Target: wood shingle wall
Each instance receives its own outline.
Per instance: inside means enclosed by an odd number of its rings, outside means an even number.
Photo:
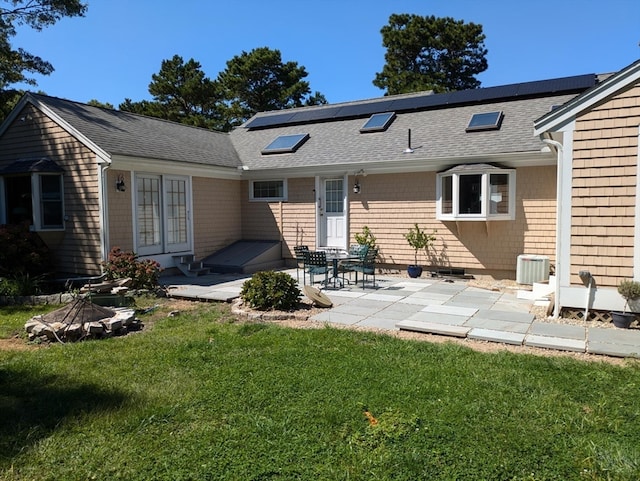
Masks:
[[[635,86],[596,107],[576,120],[576,130],[574,134],[572,204],[571,259],[571,282],[579,285],[578,271],[589,270],[600,286],[615,286],[623,279],[633,277],[633,260],[638,151],[638,135],[640,123],[640,86]]]
[[[99,263],[101,259],[99,214],[98,169],[94,154],[41,112],[27,104],[0,140],[0,167],[5,166],[17,160],[41,157],[46,157],[54,161],[63,169],[64,188],[64,213],[66,217],[64,231],[41,231],[40,235],[56,252],[55,264],[58,272],[72,274],[78,273],[94,275],[100,273]]]

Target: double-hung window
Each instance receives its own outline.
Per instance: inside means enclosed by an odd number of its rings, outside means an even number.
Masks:
[[[479,220],[513,220],[515,216],[515,170],[499,168],[486,164],[478,165],[461,165],[448,170],[437,175],[437,219],[442,220],[470,221]]]
[[[14,224],[28,223],[33,231],[58,230],[64,229],[64,199],[62,170],[53,162],[47,159],[38,159],[26,161],[17,161],[0,171],[0,194],[2,198],[0,204],[4,209],[0,208],[0,223]]]

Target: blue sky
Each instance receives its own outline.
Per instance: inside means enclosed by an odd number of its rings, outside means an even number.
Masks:
[[[56,70],[49,76],[37,76],[38,86],[29,88],[55,96],[83,102],[93,99],[117,105],[127,98],[137,101],[150,98],[147,88],[153,74],[158,72],[162,61],[178,54],[186,61],[191,58],[201,63],[204,73],[213,80],[226,66],[226,62],[242,52],[265,46],[280,50],[284,61],[294,61],[306,68],[311,89],[323,93],[330,103],[378,97],[385,93],[372,84],[375,74],[383,68],[385,50],[382,46],[380,31],[392,13],[445,16],[483,25],[489,68],[478,77],[484,87],[590,73],[615,72],[640,58],[640,0],[536,0],[230,0],[90,0],[87,17],[66,19],[40,32],[22,27],[13,41],[14,47],[20,47],[51,62]]]

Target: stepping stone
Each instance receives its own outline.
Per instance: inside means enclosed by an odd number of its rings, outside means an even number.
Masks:
[[[596,341],[588,341],[587,352],[593,354],[598,354],[616,357],[625,357],[640,358],[640,348],[637,346],[607,343]]]
[[[525,339],[524,344],[527,346],[544,348],[577,352],[586,352],[586,340],[581,340],[564,338],[530,334]]]
[[[480,328],[472,328],[468,334],[467,338],[472,339],[494,342],[498,342],[516,345],[522,345],[525,338],[525,333],[520,333],[496,330]]]
[[[540,322],[533,322],[528,333],[540,336],[569,339],[585,341],[586,339],[586,328],[582,326]]]
[[[469,328],[453,325],[449,325],[427,322],[408,320],[407,320],[396,323],[396,327],[401,330],[404,330],[443,335],[466,338]]]

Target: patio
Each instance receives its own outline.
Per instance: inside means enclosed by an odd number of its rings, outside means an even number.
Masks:
[[[613,356],[640,358],[640,331],[635,329],[597,328],[538,321],[530,311],[534,301],[518,298],[515,292],[496,292],[469,286],[467,281],[454,279],[421,278],[413,279],[404,277],[377,275],[375,289],[368,284],[364,291],[361,285],[348,285],[343,288],[322,290],[334,302],[332,307],[312,317],[313,321],[390,330],[403,330],[516,345]],[[234,274],[213,274],[194,278],[176,276],[161,278],[169,296],[193,300],[230,302],[239,296],[243,283],[249,276]],[[295,278],[297,272],[293,269],[287,271]]]

